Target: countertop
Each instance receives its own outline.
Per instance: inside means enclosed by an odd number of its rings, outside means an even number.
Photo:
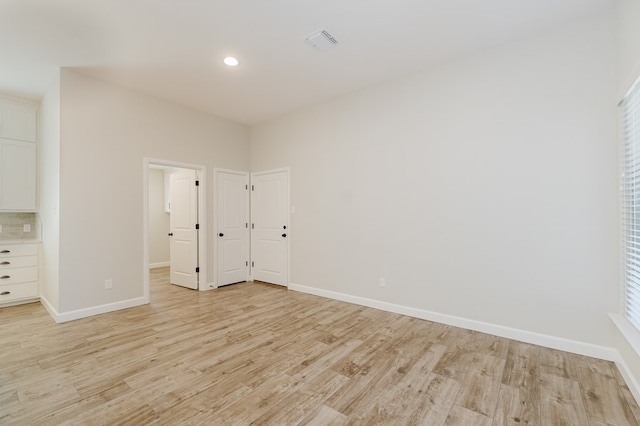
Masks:
[[[0,246],[5,245],[11,245],[30,244],[40,244],[42,240],[36,239],[22,239],[20,240],[0,240]]]

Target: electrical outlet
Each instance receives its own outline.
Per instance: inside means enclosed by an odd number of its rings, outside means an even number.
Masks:
[[[385,287],[386,285],[386,279],[384,277],[380,277],[379,280],[379,287]]]
[[[27,233],[30,232],[31,232],[31,225],[29,224],[23,224],[23,232]]]
[[[105,281],[105,289],[112,289],[112,279],[108,279],[106,280]]]

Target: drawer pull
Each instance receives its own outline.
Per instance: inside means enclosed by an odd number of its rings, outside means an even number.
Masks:
[[[12,252],[9,250],[1,250],[0,253],[4,254]]]
[[[8,261],[2,261],[4,262],[0,262],[0,265],[9,265],[12,263]]]
[[[0,294],[0,296],[8,295],[12,292],[8,291],[2,291]]]
[[[4,275],[0,277],[0,279],[8,279],[12,277],[9,275]]]

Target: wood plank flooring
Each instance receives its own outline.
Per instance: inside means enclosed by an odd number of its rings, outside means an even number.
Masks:
[[[152,269],[151,304],[56,325],[39,303],[0,309],[0,424],[39,425],[200,425],[298,425],[639,425],[640,409],[612,363],[475,332],[256,283],[243,283],[202,293],[169,285],[167,268]]]

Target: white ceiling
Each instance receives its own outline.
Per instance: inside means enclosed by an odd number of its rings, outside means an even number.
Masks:
[[[56,67],[71,67],[140,91],[246,124],[259,123],[311,104],[399,77],[468,54],[518,39],[538,31],[612,7],[614,0],[28,0],[0,0],[0,92],[39,99],[53,80]],[[341,44],[325,52],[318,52],[304,41],[304,36],[325,27]],[[236,56],[240,61],[238,68],[230,69],[221,63],[226,55]]]

